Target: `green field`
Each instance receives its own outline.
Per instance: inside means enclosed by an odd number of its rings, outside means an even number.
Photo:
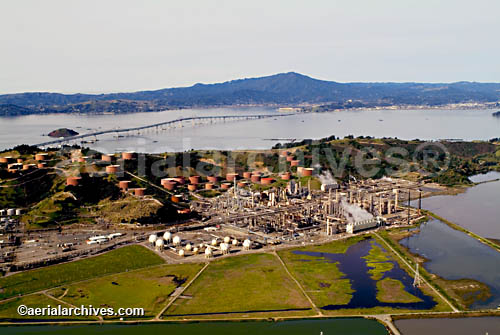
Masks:
[[[331,304],[346,304],[351,300],[353,291],[351,288],[350,281],[338,268],[336,263],[329,263],[320,258],[304,255],[298,255],[289,250],[281,251],[280,255],[291,273],[297,279],[313,302],[318,306],[323,306]]]
[[[48,293],[56,297],[61,297],[63,294],[62,300],[77,306],[82,305],[88,305],[106,307],[112,307],[116,310],[121,307],[138,307],[146,309],[144,317],[149,318],[154,317],[167,303],[168,297],[176,288],[189,281],[202,268],[202,264],[180,264],[178,265],[166,265],[125,273],[116,274],[70,285],[66,287],[54,289]]]
[[[228,318],[265,317],[295,315],[313,315],[310,304],[300,291],[296,284],[288,275],[276,256],[271,254],[253,254],[249,255],[232,257],[212,262],[202,274],[183,294],[191,299],[178,299],[167,311],[165,316],[181,318],[211,318],[215,316],[221,318]],[[306,310],[284,311],[289,309],[308,309]],[[190,315],[192,314],[213,314],[211,315]],[[266,311],[280,311],[281,312],[266,312]]]
[[[406,303],[419,302],[422,300],[406,291],[403,284],[398,280],[389,278],[385,278],[377,282],[377,300],[381,302],[394,303]]]
[[[25,294],[51,288],[72,282],[84,280],[100,276],[161,264],[164,262],[163,259],[151,251],[139,245],[133,245],[117,249],[98,256],[76,261],[23,272],[5,277],[0,278],[0,299],[8,298],[13,296]]]
[[[45,319],[56,320],[76,320],[74,319],[83,320],[97,320],[97,317],[88,317],[66,316],[20,316],[17,311],[18,305],[25,305],[31,308],[46,307],[49,305],[52,307],[57,307],[60,303],[42,294],[35,294],[13,299],[5,302],[0,303],[0,319],[5,321],[10,320],[22,320],[20,319],[29,320],[39,319],[41,320]],[[67,305],[62,307],[71,307]]]
[[[390,255],[378,245],[372,242],[372,248],[367,256],[363,257],[366,261],[367,266],[370,268],[369,273],[372,279],[376,280],[380,280],[383,276],[385,272],[389,271],[393,268],[394,264],[390,262]]]

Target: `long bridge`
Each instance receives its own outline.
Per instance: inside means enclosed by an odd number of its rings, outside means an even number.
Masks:
[[[183,122],[190,121],[194,123],[197,121],[213,121],[222,120],[222,122],[236,120],[244,120],[259,119],[281,117],[295,115],[290,113],[286,114],[280,113],[282,114],[266,114],[244,115],[233,115],[211,116],[187,117],[153,124],[136,127],[118,129],[112,129],[99,131],[78,135],[55,139],[53,140],[35,144],[35,146],[45,146],[54,144],[58,144],[74,140],[83,139],[89,137],[95,137],[99,135],[110,134],[116,134],[142,130],[152,128],[163,126],[182,125]]]

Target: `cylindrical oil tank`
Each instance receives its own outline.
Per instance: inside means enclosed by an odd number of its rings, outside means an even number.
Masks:
[[[103,154],[101,156],[101,161],[106,162],[112,162],[112,157],[111,155]]]
[[[38,162],[37,167],[41,169],[42,168],[46,168],[47,164],[46,166],[46,163],[41,162],[43,163],[39,163]]]
[[[168,181],[162,184],[165,189],[170,190],[170,191],[175,189],[176,185],[176,182],[172,181]]]
[[[7,209],[7,216],[11,216],[15,215],[15,209]]]
[[[312,176],[314,169],[312,168],[303,168],[302,171],[302,176]]]
[[[270,185],[274,180],[273,178],[269,177],[264,177],[266,178],[261,178],[261,184],[264,185]]]
[[[297,173],[300,175],[302,175],[302,172],[304,168],[300,166],[298,167],[297,168]]]
[[[145,188],[137,188],[133,190],[135,191],[134,192],[135,196],[144,196],[145,192]]]
[[[291,165],[292,166],[299,166],[300,160],[292,160],[290,161]]]
[[[106,172],[109,173],[117,173],[119,170],[120,166],[118,165],[110,165],[106,166]]]
[[[16,209],[15,211],[15,215],[18,216],[22,215],[22,209]]]
[[[0,163],[9,163],[12,159],[11,157],[0,157]]]
[[[286,172],[281,175],[281,179],[286,180],[290,180],[291,178],[291,174],[290,172]]]
[[[121,181],[119,181],[119,188],[123,190],[127,190],[129,187],[129,183],[130,185],[131,181],[125,180]]]
[[[245,171],[247,172],[243,172],[243,178],[246,179],[250,179],[252,174],[251,172]]]
[[[200,176],[196,175],[192,176],[190,176],[189,179],[190,183],[193,184],[198,184],[200,181]]]
[[[247,186],[247,182],[246,181],[242,181],[237,183],[238,187],[242,188]]]
[[[290,162],[294,160],[294,157],[292,156],[287,156],[286,160],[289,162]]]
[[[68,186],[78,186],[81,179],[81,177],[67,177],[66,184]]]
[[[181,201],[182,197],[182,195],[174,195],[171,197],[171,201],[177,203],[179,203]]]
[[[35,160],[37,161],[41,161],[46,160],[48,155],[46,154],[48,153],[38,153],[36,154],[35,155]]]
[[[214,186],[214,184],[210,183],[206,183],[205,185],[205,189],[208,190],[212,190]]]
[[[35,164],[26,164],[24,165],[23,166],[23,170],[31,170],[37,168],[37,165]]]
[[[80,163],[85,163],[86,161],[86,157],[78,157],[78,160],[76,160]]]
[[[221,185],[221,189],[227,190],[228,189],[231,187],[231,183],[224,183]]]
[[[192,192],[196,190],[197,188],[197,184],[189,184],[188,186],[188,190]]]
[[[23,159],[21,158],[17,158],[17,163],[23,163]]]
[[[282,151],[281,154],[281,156],[288,157],[289,153],[289,152],[285,150],[286,151]]]
[[[253,174],[251,177],[251,181],[254,183],[259,183],[261,179],[261,177],[262,176],[258,175]]]
[[[131,152],[123,152],[122,155],[122,159],[125,160],[131,160],[135,158],[135,152],[129,151]]]
[[[172,178],[175,182],[181,185],[184,185],[185,183],[185,178],[182,176],[177,176],[173,178]]]
[[[218,181],[218,177],[216,176],[207,176],[207,180],[211,183],[217,183]]]
[[[238,177],[238,174],[236,173],[227,173],[226,176],[226,180],[232,182]]]

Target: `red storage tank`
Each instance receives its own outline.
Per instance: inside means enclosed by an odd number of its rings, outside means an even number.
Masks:
[[[175,182],[181,185],[184,185],[185,183],[185,178],[182,176],[179,176],[172,178]]]
[[[287,151],[282,151],[281,154],[281,156],[288,157],[289,152]]]
[[[38,153],[36,154],[35,155],[35,160],[37,161],[41,161],[46,160],[48,155],[46,154],[48,153]]]
[[[142,196],[140,197],[144,196],[145,192],[145,188],[137,188],[133,190],[135,191],[134,192],[135,196]]]
[[[163,187],[168,190],[174,190],[176,186],[176,182],[172,181],[167,181],[164,183],[162,183]]]
[[[9,163],[11,161],[11,157],[0,157],[0,163]]]
[[[243,187],[247,186],[247,182],[243,181],[241,182],[239,182],[237,183],[238,187],[242,188]]]
[[[243,178],[246,179],[250,179],[252,175],[252,173],[250,172],[243,172]]]
[[[292,166],[299,166],[300,161],[298,160],[292,160],[290,161],[291,165]]]
[[[124,181],[119,181],[119,188],[123,190],[127,190],[129,187],[129,185],[131,181],[126,180]]]
[[[223,183],[221,186],[222,189],[226,190],[230,188],[231,187],[231,183]]]
[[[226,176],[226,180],[229,181],[233,182],[238,176],[238,174],[236,173],[227,173]]]
[[[125,160],[130,160],[134,159],[135,155],[135,152],[123,152],[122,155],[122,159]]]
[[[207,179],[210,183],[214,183],[218,182],[218,177],[216,176],[208,176]]]
[[[205,189],[208,190],[212,190],[214,186],[214,184],[210,183],[206,183],[205,185]]]
[[[117,173],[119,170],[120,166],[118,165],[110,165],[106,166],[106,172],[109,173]]]
[[[302,176],[312,176],[314,169],[312,168],[303,168],[302,171]]]
[[[191,191],[191,192],[196,190],[197,189],[197,185],[195,184],[189,184],[188,186],[188,190]]]
[[[261,184],[263,185],[267,185],[271,184],[274,180],[273,178],[269,177],[264,177],[266,178],[261,178]]]
[[[85,163],[86,162],[86,158],[85,160],[86,157],[79,157],[78,160],[79,163]]]
[[[17,161],[17,163],[23,163],[23,159],[22,158],[18,158]]]
[[[294,160],[294,157],[292,156],[287,156],[286,160],[290,162]]]
[[[45,168],[46,167],[46,163],[39,163],[38,162],[37,167],[41,169],[41,168]]]
[[[190,176],[189,179],[190,183],[193,184],[198,184],[200,181],[200,176],[194,175],[196,176]]]
[[[261,179],[260,175],[255,175],[254,173],[251,177],[251,181],[254,183],[259,183]]]
[[[112,161],[112,157],[111,155],[103,154],[101,156],[101,160],[104,162],[110,162]]]
[[[182,199],[182,195],[175,195],[171,197],[171,201],[177,203],[179,203],[181,200]]]
[[[66,184],[68,186],[78,186],[81,179],[81,177],[67,177]]]
[[[291,178],[291,173],[289,172],[287,172],[281,175],[281,179],[286,180],[290,180]]]

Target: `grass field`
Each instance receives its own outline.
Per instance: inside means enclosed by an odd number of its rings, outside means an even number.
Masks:
[[[204,317],[211,318],[215,317],[226,318],[237,317],[241,318],[250,317],[265,317],[295,315],[309,315],[313,313],[310,304],[300,291],[296,284],[288,275],[276,256],[271,254],[251,254],[253,255],[238,256],[212,262],[202,274],[184,293],[189,299],[178,299],[167,311],[165,316],[181,318],[200,318]],[[295,311],[284,311],[289,309],[295,309]],[[265,312],[280,310],[280,312]],[[192,314],[204,314],[188,316]]]
[[[372,279],[376,280],[380,280],[383,276],[385,272],[389,271],[394,267],[393,263],[389,262],[390,258],[390,255],[378,245],[372,242],[372,248],[367,256],[363,257],[366,261],[367,266],[370,268],[369,273]]]
[[[353,291],[351,288],[350,281],[338,268],[336,263],[329,263],[320,258],[294,254],[290,249],[286,251],[281,251],[280,255],[291,273],[297,279],[313,302],[319,307],[332,304],[346,304],[351,300]]]
[[[125,273],[116,274],[70,285],[64,288],[58,288],[48,292],[53,296],[60,297],[68,290],[62,299],[76,306],[83,305],[89,305],[105,307],[112,307],[116,310],[121,307],[138,307],[146,309],[144,317],[149,318],[154,317],[167,303],[169,295],[179,286],[189,281],[202,268],[202,264],[180,264],[178,265],[166,265]]]
[[[23,272],[5,277],[0,278],[0,299],[3,299],[22,294],[40,291],[73,282],[92,278],[109,274],[123,272],[129,270],[136,269],[164,263],[163,259],[151,251],[139,245],[133,245],[117,249],[98,256],[76,261]]]
[[[49,306],[54,307],[61,304],[60,303],[42,294],[35,294],[28,296],[17,298],[1,303],[0,304],[0,320],[6,321],[9,320],[39,320],[57,320],[97,320],[97,317],[87,317],[65,316],[20,316],[17,311],[18,305],[25,305],[31,308],[45,307]],[[71,307],[69,306],[63,306],[64,307]]]
[[[422,300],[406,291],[403,284],[398,280],[390,278],[385,278],[378,281],[377,284],[377,300],[381,302],[394,303],[406,303],[419,302]]]

